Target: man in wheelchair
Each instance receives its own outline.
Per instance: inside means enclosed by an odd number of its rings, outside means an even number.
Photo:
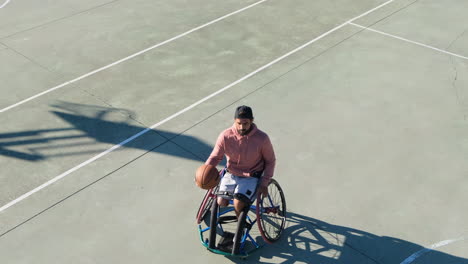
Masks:
[[[243,105],[236,108],[234,118],[234,122],[233,126],[225,130],[219,135],[214,148],[211,154],[205,163],[216,167],[226,155],[227,162],[226,171],[220,182],[217,201],[220,206],[228,206],[230,198],[234,198],[234,207],[237,217],[243,209],[251,204],[255,198],[257,190],[264,195],[268,195],[268,185],[273,175],[276,160],[273,148],[270,139],[266,133],[258,129],[253,122],[254,118],[251,108]]]

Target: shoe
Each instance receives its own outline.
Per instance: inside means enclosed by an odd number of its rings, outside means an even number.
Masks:
[[[232,253],[234,233],[229,232],[224,232],[224,233],[222,236],[222,237],[217,246],[218,250],[230,253],[231,251]]]
[[[218,250],[228,253],[231,253],[233,248],[233,241],[231,241],[227,243],[222,245],[218,244]]]

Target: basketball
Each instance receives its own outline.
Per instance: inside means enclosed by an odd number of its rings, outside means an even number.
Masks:
[[[220,179],[218,170],[214,166],[210,165],[202,165],[197,169],[195,177],[195,181],[198,187],[208,190],[216,186],[218,183]]]

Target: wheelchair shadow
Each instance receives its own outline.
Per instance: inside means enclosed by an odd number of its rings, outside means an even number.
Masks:
[[[286,227],[283,232],[281,239],[272,245],[266,245],[255,252],[246,259],[242,259],[231,257],[226,257],[234,263],[315,263],[327,264],[374,263],[401,263],[414,253],[424,249],[421,245],[395,238],[375,235],[364,231],[342,226],[330,224],[313,218],[298,214],[289,212]],[[454,256],[438,251],[434,250],[427,254],[419,256],[418,263],[449,263],[468,264],[468,259]]]

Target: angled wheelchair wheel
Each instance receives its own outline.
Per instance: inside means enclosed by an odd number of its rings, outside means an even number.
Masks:
[[[273,243],[279,239],[284,228],[286,221],[286,204],[285,197],[283,191],[280,186],[276,180],[272,179],[268,186],[268,190],[269,194],[265,197],[258,193],[256,209],[258,227],[261,235],[267,243]]]
[[[207,191],[201,203],[196,216],[196,220],[197,224],[200,224],[205,218],[208,214],[208,213],[211,209],[212,204],[216,197],[215,192],[217,191],[218,187],[218,186],[215,187]]]

